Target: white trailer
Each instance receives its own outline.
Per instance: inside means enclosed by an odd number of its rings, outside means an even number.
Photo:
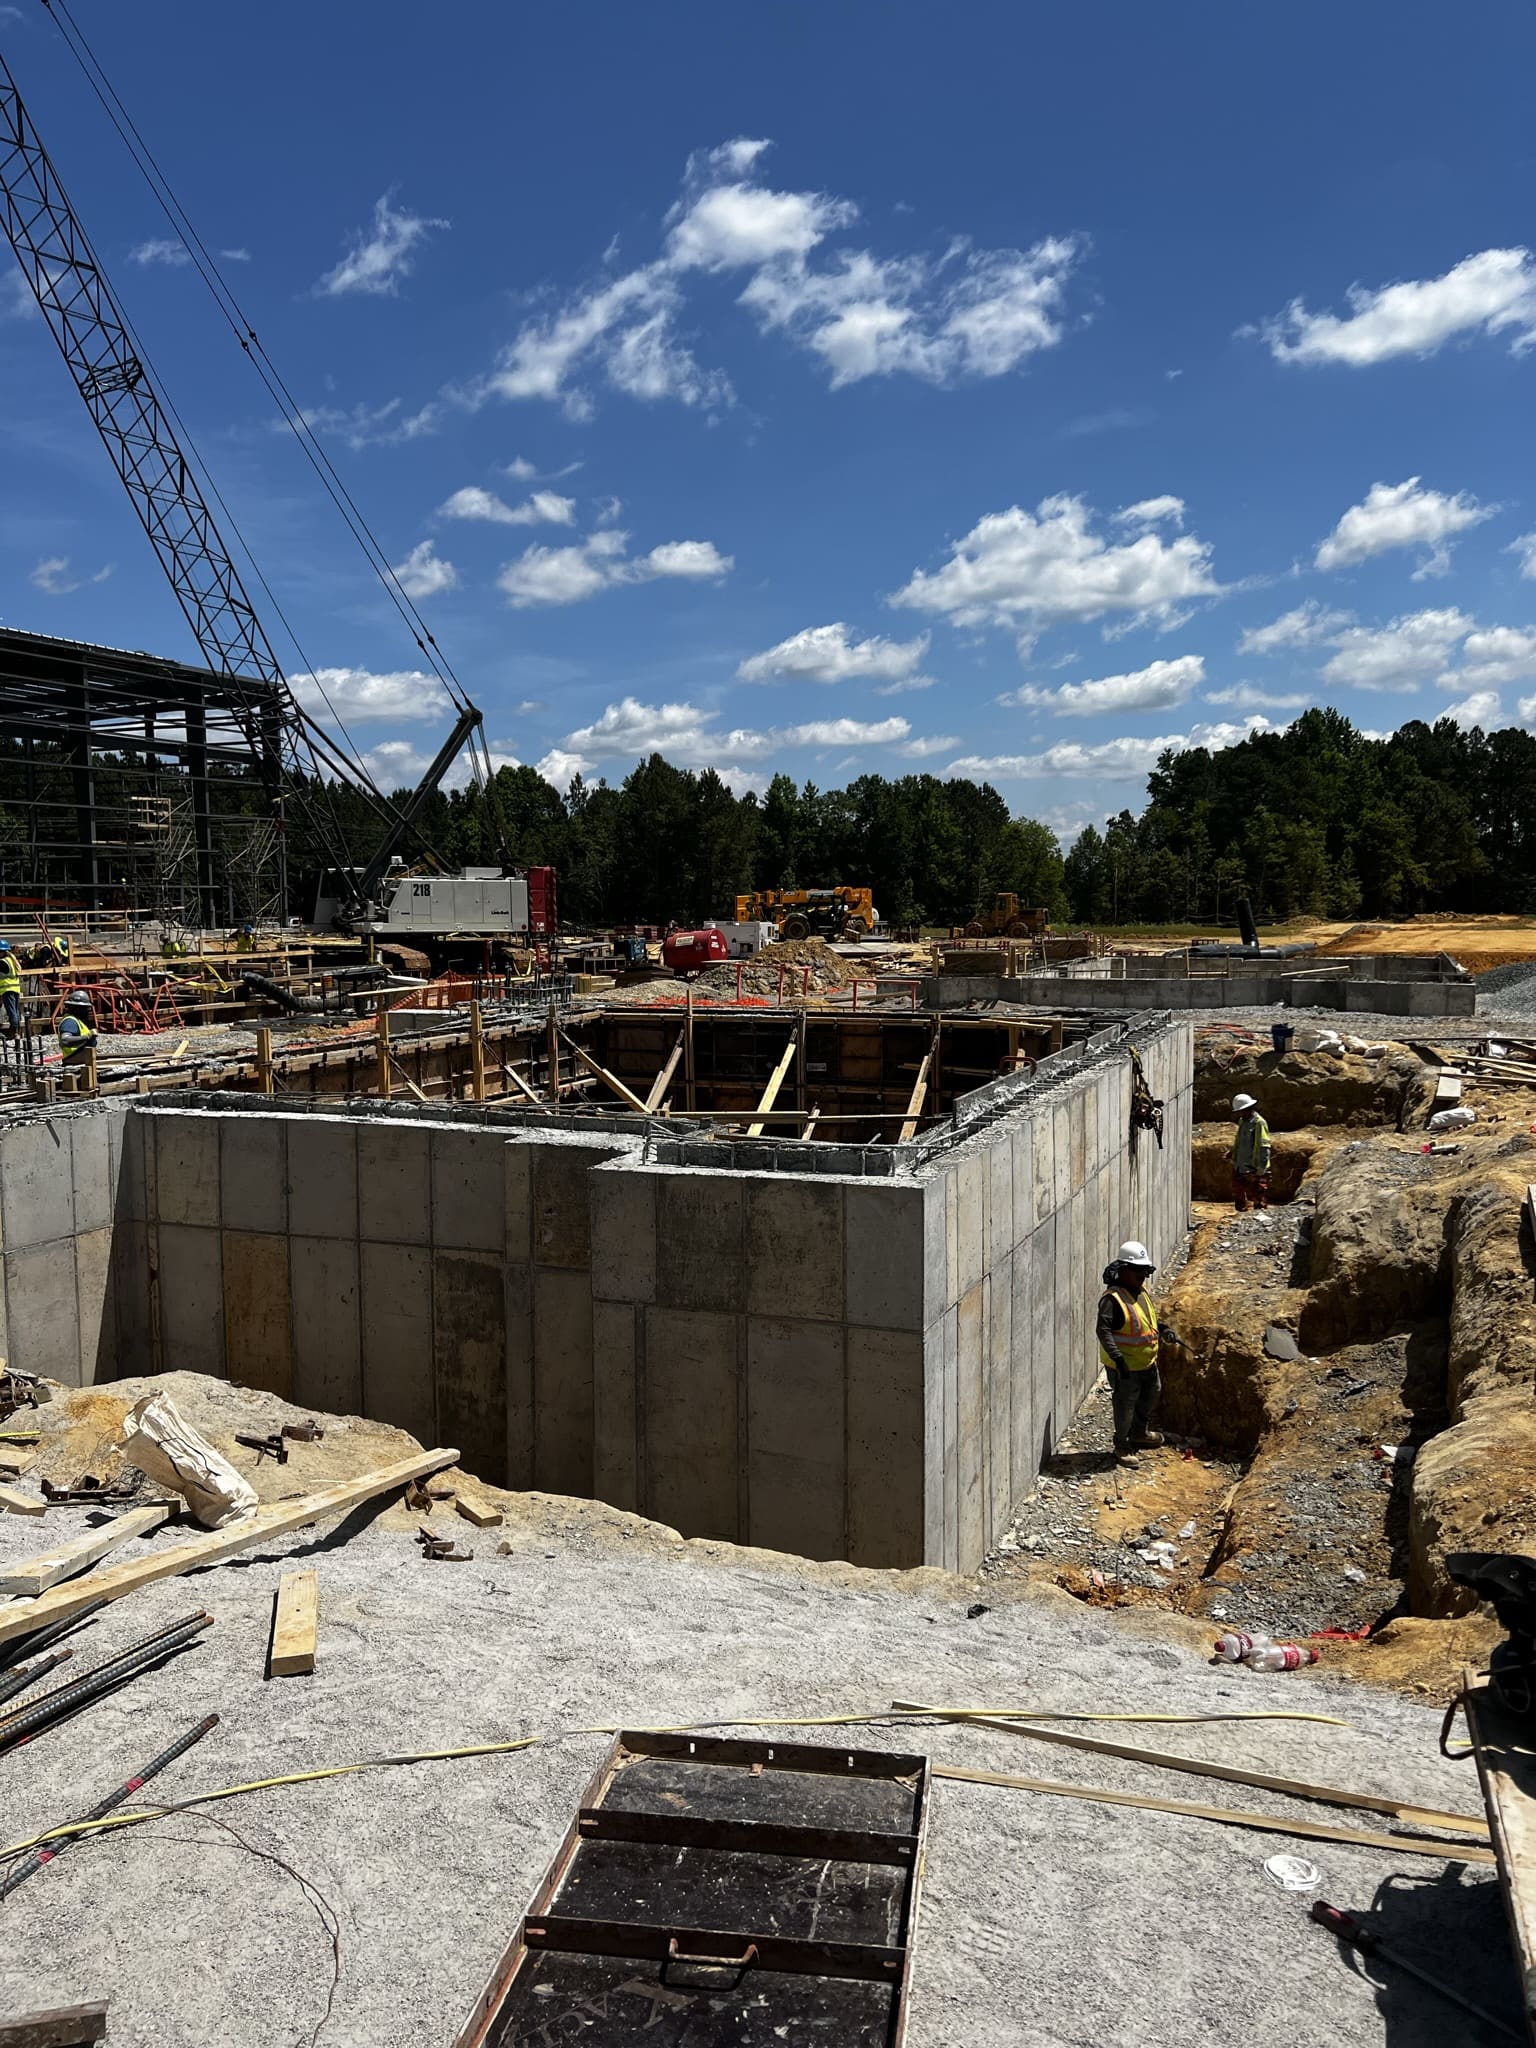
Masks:
[[[778,941],[779,929],[776,924],[764,921],[732,921],[706,920],[704,928],[718,929],[726,941],[729,957],[735,959],[751,958],[765,947]]]

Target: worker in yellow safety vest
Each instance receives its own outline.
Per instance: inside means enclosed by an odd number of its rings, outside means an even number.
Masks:
[[[82,1063],[87,1049],[96,1046],[97,1036],[93,1009],[88,995],[77,989],[66,998],[57,1028],[62,1061],[66,1066]]]
[[[1254,1097],[1240,1092],[1233,1100],[1232,1109],[1238,1120],[1232,1153],[1234,1206],[1238,1212],[1247,1211],[1250,1201],[1257,1210],[1267,1210],[1269,1203],[1269,1177],[1272,1153],[1271,1134]]]
[[[1114,1447],[1117,1460],[1130,1460],[1138,1450],[1160,1447],[1165,1439],[1150,1428],[1151,1413],[1162,1388],[1158,1363],[1161,1340],[1182,1343],[1170,1327],[1161,1327],[1148,1287],[1156,1265],[1144,1244],[1133,1240],[1122,1244],[1116,1259],[1104,1269],[1105,1290],[1099,1302],[1096,1329],[1101,1358],[1110,1388],[1114,1421]]]
[[[13,1035],[19,1035],[22,1023],[20,970],[17,959],[8,942],[0,938],[0,1010],[4,1017],[6,1030]]]

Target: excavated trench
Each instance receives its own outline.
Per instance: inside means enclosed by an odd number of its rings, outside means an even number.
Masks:
[[[1536,1147],[1525,1102],[1492,1114],[1450,1154],[1423,1152],[1424,1085],[1417,1061],[1397,1051],[1370,1061],[1222,1052],[1197,1073],[1196,1110],[1212,1120],[1195,1134],[1196,1225],[1183,1265],[1163,1294],[1163,1315],[1188,1348],[1166,1353],[1160,1425],[1170,1444],[1120,1468],[1110,1458],[1107,1400],[1096,1395],[1020,1513],[995,1569],[1041,1575],[1100,1605],[1151,1604],[1212,1624],[1299,1638],[1328,1632],[1327,1661],[1428,1691],[1448,1690],[1462,1661],[1498,1636],[1495,1624],[1445,1572],[1448,1551],[1536,1549],[1536,1254],[1521,1203],[1536,1174]],[[1232,1212],[1228,1168],[1231,1093],[1244,1086],[1260,1096],[1275,1128],[1274,1206],[1264,1214]],[[1172,1563],[1147,1546],[1172,1540]]]

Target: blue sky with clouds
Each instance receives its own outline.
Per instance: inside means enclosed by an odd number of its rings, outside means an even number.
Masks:
[[[969,772],[1062,831],[1141,799],[1155,752],[1186,737],[1216,745],[1322,702],[1381,732],[1415,716],[1536,727],[1536,493],[1528,463],[1536,355],[1530,11],[1404,5],[1047,9],[998,4],[516,9],[467,0],[430,18],[393,0],[235,10],[77,0],[80,23],[476,702],[496,756],[617,779],[651,748],[758,788],[779,768],[828,786],[863,772]],[[311,663],[381,777],[411,780],[448,724],[379,588],[316,486],[37,0],[0,6],[3,51],[99,253],[298,634],[279,649],[312,703]],[[8,254],[0,264],[0,616],[6,624],[189,656],[187,632]]]

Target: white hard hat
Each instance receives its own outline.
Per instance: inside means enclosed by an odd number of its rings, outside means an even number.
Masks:
[[[1155,1263],[1147,1249],[1140,1241],[1130,1240],[1121,1244],[1117,1256],[1116,1262],[1155,1270]]]
[[[1256,1099],[1245,1093],[1240,1093],[1233,1098],[1232,1108],[1235,1113],[1244,1113],[1249,1110],[1257,1107]]]

